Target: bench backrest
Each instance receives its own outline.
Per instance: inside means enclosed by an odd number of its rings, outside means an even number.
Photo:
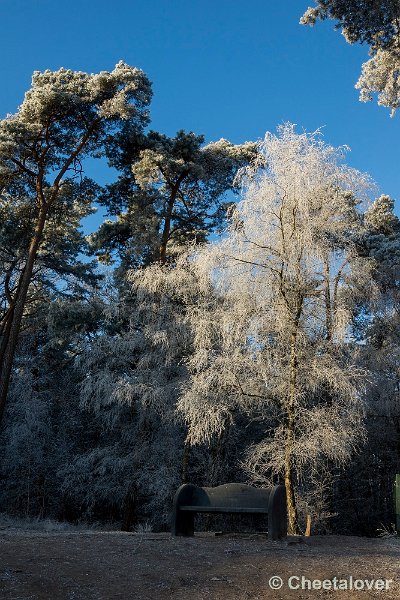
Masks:
[[[256,488],[240,483],[229,483],[214,487],[207,487],[203,488],[192,485],[192,492],[190,498],[183,499],[182,503],[187,503],[193,506],[206,507],[220,507],[236,509],[243,508],[255,508],[268,510],[268,504],[271,490]]]

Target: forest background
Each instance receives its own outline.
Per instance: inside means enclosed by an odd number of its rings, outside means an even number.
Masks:
[[[7,513],[72,520],[112,521],[127,529],[144,521],[159,529],[168,527],[172,493],[182,481],[213,485],[233,480],[260,482],[282,481],[290,470],[299,515],[295,514],[291,529],[302,528],[306,512],[320,530],[371,534],[393,522],[392,483],[399,466],[397,247],[399,229],[393,200],[398,192],[396,141],[398,119],[373,103],[359,104],[354,86],[368,48],[347,45],[329,23],[320,23],[314,32],[298,23],[307,6],[275,7],[254,1],[245,14],[238,3],[173,3],[122,3],[111,14],[107,4],[85,2],[62,16],[52,2],[17,2],[12,9],[1,3],[4,87],[1,102],[2,115],[16,112],[33,71],[65,67],[89,72],[112,71],[101,81],[78,77],[87,94],[81,104],[67,100],[54,140],[40,139],[40,151],[49,148],[39,194],[28,169],[41,166],[31,132],[55,112],[45,96],[50,85],[77,93],[77,76],[63,71],[53,78],[36,75],[34,90],[20,110],[22,127],[8,118],[2,122],[2,349],[13,371],[1,431],[1,509]],[[220,382],[228,372],[238,378],[249,366],[233,360],[232,351],[245,338],[252,353],[257,345],[250,329],[258,309],[214,290],[177,256],[191,244],[214,239],[231,218],[230,240],[245,222],[246,203],[236,213],[231,206],[235,190],[249,194],[248,180],[235,187],[237,170],[258,161],[258,169],[266,169],[273,154],[271,146],[248,143],[289,120],[299,124],[298,130],[280,129],[281,157],[290,151],[303,160],[320,142],[300,132],[323,127],[324,139],[335,146],[350,144],[353,153],[345,159],[377,180],[380,188],[369,192],[368,199],[381,198],[368,212],[360,179],[352,189],[334,179],[340,191],[354,194],[338,211],[354,234],[351,240],[334,231],[328,251],[355,259],[342,288],[360,294],[344,294],[347,333],[335,347],[335,360],[344,374],[343,356],[356,355],[353,367],[368,384],[361,390],[349,379],[336,397],[324,381],[317,393],[305,385],[295,402],[306,396],[309,408],[332,406],[339,398],[352,399],[349,431],[343,425],[350,407],[336,402],[334,435],[319,456],[303,442],[318,430],[306,432],[297,413],[298,459],[291,465],[265,458],[285,445],[290,413],[287,402],[283,425],[276,413],[249,406],[248,398],[261,390],[243,389],[243,381],[217,391],[200,385],[202,367],[208,384],[215,365],[201,364],[201,350],[221,356]],[[12,359],[5,341],[12,330],[11,308],[26,267],[25,257],[40,208],[40,193],[47,219],[22,311],[17,350]],[[199,339],[197,323],[237,314],[238,306],[247,306],[235,338]],[[89,127],[93,122],[93,136],[80,156],[74,156],[74,143]],[[190,395],[193,386],[219,408],[198,413],[199,398]],[[57,189],[57,176],[69,160],[67,171],[74,178]],[[272,356],[256,372],[270,379]],[[130,112],[119,92],[124,88],[136,110]],[[335,337],[325,312],[325,341]],[[350,452],[337,456],[346,432]],[[316,233],[303,228],[299,240],[315,238]],[[355,271],[365,274],[362,286],[350,278]],[[209,275],[221,263],[208,255]],[[85,257],[89,251],[101,259],[103,267]],[[318,166],[334,165],[320,154]],[[323,260],[321,247],[315,246],[315,260]],[[275,388],[274,399],[291,395]],[[144,73],[118,63],[120,57]],[[375,272],[361,270],[375,260]],[[146,75],[154,80],[152,104],[149,83]],[[37,41],[38,24],[46,33]],[[280,340],[293,333],[282,329]],[[324,285],[319,297],[328,298]],[[104,123],[94,123],[101,113]]]

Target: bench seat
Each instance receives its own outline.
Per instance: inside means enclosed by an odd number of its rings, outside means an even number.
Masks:
[[[263,508],[247,507],[237,507],[229,506],[231,507],[198,506],[193,506],[183,505],[179,507],[179,510],[184,511],[200,512],[213,513],[238,513],[261,514],[268,514],[268,510]]]

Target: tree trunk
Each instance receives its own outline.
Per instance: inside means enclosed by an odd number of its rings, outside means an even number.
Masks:
[[[211,453],[212,461],[210,467],[209,474],[208,485],[212,487],[223,483],[224,466],[224,462],[226,446],[229,430],[229,423],[225,425],[222,431],[218,436],[214,444],[211,449]]]
[[[182,484],[187,483],[188,483],[188,473],[190,458],[190,450],[191,448],[189,442],[185,442],[183,451],[182,464]]]
[[[170,195],[169,199],[167,203],[167,208],[166,213],[164,219],[164,224],[159,251],[160,262],[163,266],[166,262],[166,254],[167,246],[169,239],[171,231],[171,226],[172,214],[176,198],[181,184],[184,179],[188,175],[189,171],[183,171],[175,183],[167,182],[170,188]]]
[[[0,348],[0,365],[3,365],[3,360],[8,344],[12,323],[13,323],[14,305],[7,310],[7,314],[2,324],[2,328],[0,330],[1,341]]]
[[[295,416],[295,404],[297,376],[297,322],[295,328],[291,336],[290,345],[289,389],[287,404],[287,429],[285,455],[285,484],[287,499],[288,525],[288,533],[291,535],[299,535],[297,507],[296,504],[294,490],[294,473],[293,460]]]
[[[14,357],[17,344],[27,296],[38,249],[42,240],[43,232],[47,215],[47,208],[43,204],[40,209],[34,235],[29,246],[28,255],[25,266],[22,273],[20,283],[18,287],[12,318],[9,325],[8,337],[5,341],[2,358],[0,365],[0,425],[4,413]]]
[[[160,262],[163,266],[166,262],[166,254],[167,246],[169,239],[171,228],[171,223],[172,213],[176,196],[176,192],[173,192],[167,205],[167,210],[164,221],[164,225],[161,239],[160,250],[159,248],[160,254]]]
[[[288,533],[291,535],[297,535],[299,534],[297,509],[294,492],[294,485],[293,453],[293,444],[294,440],[293,431],[288,422],[288,427],[285,454],[285,484],[287,499],[288,525]]]
[[[326,335],[327,341],[331,341],[332,337],[333,321],[333,317],[332,302],[330,284],[330,277],[329,258],[324,258],[324,290],[325,300],[326,322]]]
[[[160,263],[163,265],[166,263],[166,252],[168,240],[169,239],[170,227],[171,218],[170,216],[165,218],[163,232],[160,245],[159,252]]]

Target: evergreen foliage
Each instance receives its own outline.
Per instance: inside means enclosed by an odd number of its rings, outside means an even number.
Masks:
[[[360,90],[360,100],[365,102],[372,100],[374,93],[378,94],[378,104],[389,107],[393,116],[400,104],[399,87],[398,83],[400,60],[399,38],[400,16],[400,1],[394,0],[316,0],[317,6],[308,8],[300,20],[300,24],[314,25],[318,19],[322,20],[329,19],[336,21],[336,28],[341,29],[346,40],[350,43],[367,43],[370,47],[371,59],[363,63],[361,75],[355,87]]]

